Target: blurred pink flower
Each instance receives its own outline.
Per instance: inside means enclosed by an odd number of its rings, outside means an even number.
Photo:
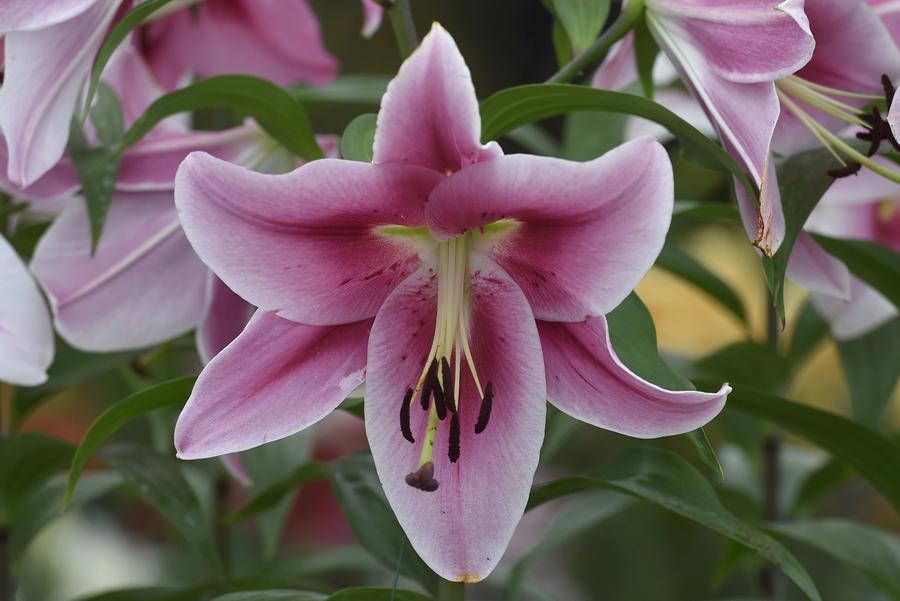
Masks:
[[[4,236],[0,235],[0,381],[23,386],[34,386],[42,383],[47,379],[46,371],[52,361],[54,353],[54,338],[48,310],[39,290],[29,271]]]
[[[84,202],[69,202],[38,243],[31,266],[50,301],[58,333],[76,348],[98,352],[148,347],[178,336],[200,325],[198,343],[201,354],[207,360],[239,332],[249,313],[246,304],[223,287],[196,256],[181,229],[173,198],[175,172],[190,151],[200,150],[256,168],[266,168],[277,147],[253,124],[218,132],[189,131],[179,120],[166,120],[123,154],[118,180],[97,251],[92,255],[89,220]],[[163,92],[134,48],[124,44],[105,73],[104,79],[118,92],[127,125],[143,113],[146,107]],[[286,156],[276,168],[291,168],[297,164]]]
[[[631,373],[613,353],[604,316],[625,298],[650,267],[661,248],[672,215],[672,170],[663,148],[651,138],[637,139],[588,164],[527,155],[504,156],[497,144],[481,145],[478,105],[468,68],[449,34],[436,25],[389,85],[378,117],[373,164],[328,159],[312,162],[285,176],[254,173],[198,152],[189,156],[178,171],[175,200],[187,235],[203,260],[235,291],[260,308],[243,333],[205,368],[176,426],[175,439],[180,458],[194,459],[239,451],[290,435],[322,419],[366,379],[366,432],[386,495],[417,552],[441,577],[472,582],[486,577],[497,564],[524,509],[537,463],[545,424],[546,399],[577,418],[614,431],[645,438],[684,433],[709,421],[722,409],[729,387],[714,394],[660,389]]]
[[[825,253],[807,234],[802,234],[789,264],[789,276],[811,290],[813,302],[820,313],[829,321],[834,337],[841,340],[855,338],[873,330],[898,315],[897,308],[877,291],[849,273],[843,264]],[[862,171],[858,175],[835,182],[814,210],[804,227],[807,231],[839,238],[860,239],[878,242],[900,253],[900,186],[869,171]]]
[[[383,7],[374,0],[362,0],[362,5],[364,17],[362,32],[363,37],[372,37],[380,27],[383,19]]]
[[[156,76],[166,89],[175,89],[188,74],[200,78],[218,75],[240,73],[258,76],[283,85],[305,82],[324,85],[334,77],[338,69],[338,61],[325,49],[316,15],[306,0],[206,0],[193,7],[184,8],[150,24],[141,40],[141,46]]]

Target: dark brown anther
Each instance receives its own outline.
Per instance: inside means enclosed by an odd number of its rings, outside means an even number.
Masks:
[[[438,489],[439,485],[438,481],[434,477],[434,464],[429,461],[424,464],[415,472],[410,473],[406,476],[405,480],[408,485],[414,488],[427,492],[432,492]]]
[[[437,365],[433,360],[428,368],[423,384],[421,399],[421,406],[424,411],[428,411],[432,394],[436,394],[436,390],[439,386],[437,378]]]
[[[414,392],[413,388],[408,388],[404,397],[400,412],[400,425],[402,433],[405,439],[411,443],[415,443],[415,440],[411,431],[410,414],[410,407]]]
[[[836,179],[848,177],[857,174],[861,169],[862,165],[856,162],[852,162],[841,168],[829,170],[826,174]]]
[[[885,98],[888,106],[890,107],[894,97],[896,91],[894,86],[891,80],[887,74],[882,74],[881,78],[881,82],[885,93]]]
[[[455,403],[455,397],[452,376],[449,363],[445,357],[441,359],[441,371],[443,380],[444,398],[447,409],[451,412],[455,413],[457,409]]]
[[[485,430],[489,422],[491,413],[493,395],[492,382],[487,382],[477,422],[475,426],[475,433],[479,434]]]
[[[456,463],[460,455],[460,425],[458,413],[454,413],[451,417],[449,432],[448,452],[448,456],[451,463]]]

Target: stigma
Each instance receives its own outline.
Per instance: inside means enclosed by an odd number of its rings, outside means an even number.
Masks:
[[[427,492],[436,491],[440,483],[436,478],[433,458],[435,441],[439,431],[447,437],[447,452],[450,463],[458,462],[462,454],[462,406],[461,385],[464,374],[471,380],[480,398],[477,414],[477,422],[471,426],[476,434],[481,434],[488,427],[493,401],[493,385],[488,381],[483,388],[469,344],[469,260],[472,244],[472,233],[467,233],[437,244],[437,311],[432,345],[424,359],[422,372],[416,384],[398,392],[398,398],[402,398],[399,413],[400,429],[406,442],[421,445],[420,457],[415,470],[406,475],[405,480],[411,487]],[[418,408],[427,413],[424,433],[413,432],[412,411]],[[476,414],[470,410],[466,415]]]

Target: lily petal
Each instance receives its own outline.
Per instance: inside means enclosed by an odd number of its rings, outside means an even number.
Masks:
[[[338,62],[325,48],[316,16],[306,0],[232,0],[201,3],[195,15],[187,8],[159,20],[149,27],[147,36],[148,56],[154,71],[167,89],[174,89],[183,75],[190,73],[200,77],[239,73],[248,74],[271,80],[283,86],[303,81],[321,85],[331,80],[337,72]]]
[[[889,111],[888,120],[892,131],[895,137],[896,138],[900,139],[900,96],[897,96],[893,101]]]
[[[715,393],[666,390],[639,377],[619,360],[612,346],[605,318],[601,316],[582,323],[562,323],[538,322],[547,375],[548,399],[559,409],[577,419],[602,428],[637,438],[655,438],[685,433],[707,424],[720,412],[731,389],[727,384]]]
[[[371,318],[392,289],[419,265],[418,248],[406,242],[377,234],[380,225],[422,226],[426,196],[442,175],[416,166],[378,165],[330,159],[313,161],[286,175],[258,174],[201,153],[193,153],[182,163],[176,178],[176,201],[184,230],[201,259],[235,292],[258,307],[294,321],[316,325],[333,325]]]
[[[769,257],[776,252],[784,237],[784,220],[771,151],[772,137],[781,111],[774,84],[770,82],[756,83],[736,83],[723,78],[710,67],[705,56],[692,45],[663,27],[653,18],[649,22],[656,38],[681,75],[683,80],[703,108],[718,133],[724,147],[748,172],[760,189],[759,203],[737,182],[736,194],[747,234],[751,241]]]
[[[868,4],[873,7],[876,13],[888,29],[896,43],[900,46],[900,3],[893,0],[868,0]]]
[[[528,299],[537,318],[555,321],[581,321],[587,316],[603,315],[619,305],[648,271],[662,248],[673,210],[673,183],[671,165],[663,146],[647,136],[624,144],[593,161],[582,163],[528,155],[511,155],[475,165],[446,178],[430,195],[427,211],[428,225],[436,234],[450,237],[501,220],[512,220],[516,225],[493,244],[488,253],[514,279]]]
[[[834,258],[822,249],[808,233],[802,231],[797,238],[788,263],[787,272],[788,277],[811,291],[839,298],[846,301],[850,299],[850,272],[844,263]]]
[[[171,192],[136,194],[115,194],[110,205],[104,231],[95,255],[91,255],[89,220],[84,202],[71,202],[38,242],[31,266],[50,300],[58,332],[74,347],[90,351],[101,352],[147,347],[170,339],[195,328],[205,308],[207,269],[194,253],[180,228]]]
[[[384,10],[382,6],[373,0],[362,0],[362,4],[364,19],[362,34],[364,38],[371,38],[378,30],[382,24]]]
[[[78,97],[91,67],[94,56],[122,0],[98,0],[91,7],[72,19],[39,30],[12,32],[5,36],[5,77],[0,92],[0,125],[5,135],[9,151],[8,177],[15,184],[22,187],[30,185],[51,168],[61,157],[68,139],[69,128]]]
[[[207,305],[203,316],[197,329],[197,345],[200,358],[204,363],[208,363],[240,334],[246,325],[252,314],[252,307],[232,291],[216,276],[210,273],[208,277],[207,288]]]
[[[4,33],[45,28],[71,19],[84,12],[99,0],[5,0],[0,6],[0,32]]]
[[[898,315],[898,309],[883,295],[854,276],[851,276],[850,298],[849,302],[826,295],[812,293],[811,299],[818,312],[829,322],[831,333],[837,340],[847,340],[859,337],[876,329]]]
[[[198,459],[242,451],[291,435],[313,424],[335,409],[342,400],[365,379],[366,347],[371,320],[335,327],[318,327],[298,324],[261,311],[256,313],[242,334],[208,364],[201,374],[175,428],[175,446],[181,459]]]
[[[491,416],[485,431],[474,434],[481,402],[464,367],[459,410],[461,429],[460,456],[456,464],[448,461],[448,420],[439,423],[434,448],[435,478],[440,482],[437,490],[430,493],[407,486],[404,477],[417,469],[428,414],[419,408],[413,408],[411,425],[418,444],[410,444],[401,433],[397,417],[406,387],[415,385],[431,343],[436,314],[436,281],[424,268],[409,278],[390,296],[376,318],[370,341],[366,396],[366,429],[378,474],[392,508],[416,551],[434,571],[447,580],[475,582],[485,578],[498,563],[524,510],[537,464],[544,430],[546,391],[539,339],[527,300],[510,277],[488,259],[473,257],[471,285],[471,347],[479,377],[492,383],[495,394]]]
[[[0,138],[0,189],[14,198],[26,200],[32,203],[30,209],[36,209],[42,211],[49,206],[57,206],[56,201],[67,200],[71,198],[77,193],[81,186],[74,169],[70,162],[64,158],[31,185],[24,188],[13,183],[7,176],[8,159],[7,146],[4,139]]]
[[[250,124],[216,132],[202,131],[157,131],[132,146],[123,154],[116,184],[117,189],[127,191],[172,190],[178,168],[187,156],[194,151],[201,151],[226,161],[244,164],[258,150],[256,140],[265,141],[264,135],[255,124]]]
[[[717,75],[733,82],[751,83],[772,81],[795,72],[810,60],[815,44],[804,10],[804,0],[648,0],[648,9],[663,27],[697,48]]]
[[[374,162],[411,164],[423,166],[445,173],[458,171],[464,166],[501,155],[502,151],[496,143],[480,144],[481,124],[478,103],[469,70],[453,39],[447,31],[436,23],[415,52],[404,62],[395,78],[391,81],[382,100],[374,141]]]
[[[46,371],[52,361],[54,353],[54,338],[48,310],[35,281],[17,254],[4,237],[0,235],[0,381],[23,386],[35,386],[47,380]]]

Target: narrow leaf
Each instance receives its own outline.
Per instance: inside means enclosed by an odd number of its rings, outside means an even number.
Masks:
[[[610,463],[585,476],[566,478],[534,487],[527,508],[532,509],[553,499],[584,490],[595,489],[608,489],[621,492],[649,501],[694,521],[752,549],[783,571],[811,599],[818,601],[820,596],[810,576],[795,557],[778,542],[763,532],[737,518],[723,506],[711,485],[692,465],[673,453],[657,449],[634,447],[626,450]]]
[[[844,262],[851,272],[877,290],[896,306],[900,308],[900,253],[894,251],[877,243],[860,240],[846,240],[814,235],[815,239],[828,253]]]
[[[584,51],[595,39],[600,33],[606,22],[610,9],[610,0],[552,0],[555,16],[564,29],[571,43],[573,50],[577,53]]]
[[[728,405],[731,409],[770,421],[793,433],[809,440],[853,468],[883,494],[896,510],[900,511],[900,479],[896,478],[900,471],[900,446],[874,430],[844,417],[746,387],[736,387],[729,396]]]
[[[71,445],[55,438],[32,432],[26,432],[2,439],[0,446],[0,523],[8,523],[12,520],[24,499],[34,490],[43,484],[47,479],[64,470],[71,460],[73,449]]]
[[[213,601],[324,601],[329,598],[327,595],[317,592],[286,590],[265,590],[263,591],[251,591],[231,593],[220,597],[216,597]]]
[[[326,479],[329,475],[328,466],[314,461],[302,465],[285,478],[276,482],[265,488],[255,496],[246,504],[226,518],[228,523],[234,523],[243,521],[249,518],[260,514],[274,507],[286,496],[296,491],[298,487],[310,482]]]
[[[828,519],[829,520],[799,521],[775,524],[771,527],[779,534],[816,548],[823,552],[869,576],[891,599],[900,600],[900,537],[881,530],[844,520]]]
[[[222,578],[223,570],[213,539],[210,520],[204,514],[192,488],[182,474],[174,457],[161,454],[149,447],[133,443],[120,443],[105,448],[101,453],[103,460],[112,468],[119,472],[141,498],[149,503],[166,518],[195,551],[209,563],[217,577]]]
[[[900,376],[900,318],[896,318],[873,331],[852,340],[838,341],[838,348],[843,368],[848,384],[854,417],[862,423],[877,429]]]
[[[595,111],[628,114],[643,117],[666,127],[681,143],[687,156],[705,165],[732,173],[756,198],[757,194],[755,186],[736,162],[719,145],[671,111],[648,99],[636,95],[567,84],[533,84],[505,89],[488,98],[481,104],[482,126],[482,141],[494,140],[522,125],[563,114],[581,111]]]
[[[68,504],[80,476],[86,464],[104,442],[124,425],[134,419],[157,409],[183,405],[190,395],[196,376],[188,376],[163,383],[132,394],[105,411],[95,420],[83,438],[76,451],[70,468],[68,484],[64,502],[64,508]]]

